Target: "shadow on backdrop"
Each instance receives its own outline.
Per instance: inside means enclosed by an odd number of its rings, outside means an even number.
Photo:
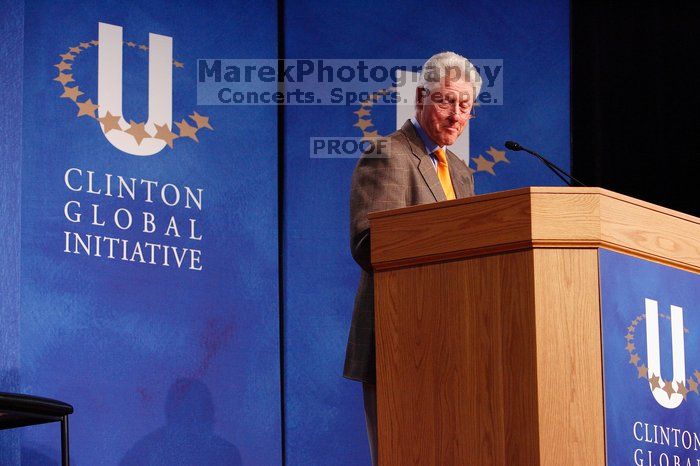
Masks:
[[[240,453],[236,446],[214,433],[215,414],[212,396],[207,386],[199,380],[182,378],[175,381],[169,390],[166,402],[166,425],[149,434],[137,442],[127,453],[121,462],[120,466],[193,465],[216,465],[238,466],[242,464]]]

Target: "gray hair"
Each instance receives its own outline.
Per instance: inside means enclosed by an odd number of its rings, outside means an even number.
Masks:
[[[474,94],[473,98],[475,101],[479,94],[482,83],[482,80],[475,66],[466,58],[454,52],[446,51],[434,55],[427,60],[423,66],[419,80],[418,87],[428,90],[431,90],[438,86],[443,78],[456,74],[456,79],[462,79],[472,84],[474,88]]]

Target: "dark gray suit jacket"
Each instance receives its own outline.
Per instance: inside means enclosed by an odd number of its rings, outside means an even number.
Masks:
[[[347,348],[343,375],[347,378],[370,383],[376,383],[374,315],[374,287],[370,253],[370,233],[367,215],[372,212],[400,208],[408,206],[442,201],[446,198],[432,161],[412,123],[409,119],[400,129],[386,137],[386,150],[382,156],[372,153],[364,154],[359,160],[353,173],[350,200],[350,235],[352,256],[362,269],[355,301]],[[461,198],[474,195],[473,177],[464,162],[448,149],[447,153],[450,175],[456,197]]]

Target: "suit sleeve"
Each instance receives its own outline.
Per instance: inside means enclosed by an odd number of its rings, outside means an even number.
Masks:
[[[408,186],[408,163],[401,154],[391,153],[381,157],[371,154],[366,154],[361,157],[353,173],[350,197],[350,230],[351,252],[355,261],[368,273],[372,273],[371,258],[371,241],[369,225],[367,215],[372,212],[401,208],[407,205],[406,197]]]

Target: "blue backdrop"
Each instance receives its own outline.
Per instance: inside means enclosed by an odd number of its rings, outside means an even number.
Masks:
[[[280,122],[275,106],[196,106],[196,59],[201,58],[276,58],[283,43],[286,58],[422,60],[441,50],[453,50],[470,58],[503,60],[503,105],[484,106],[471,126],[471,161],[479,193],[530,185],[557,185],[560,181],[530,157],[499,153],[506,138],[532,145],[564,167],[569,167],[569,3],[545,1],[524,5],[514,1],[423,4],[416,2],[284,2],[282,19],[274,2],[158,2],[37,2],[2,7],[16,20],[3,23],[3,54],[19,66],[0,70],[1,81],[15,84],[3,106],[2,128],[3,173],[16,178],[2,188],[9,221],[3,224],[3,317],[0,390],[28,392],[70,401],[77,408],[71,426],[74,464],[216,464],[223,454],[223,464],[281,465],[283,447],[288,465],[368,464],[369,459],[359,384],[340,377],[358,273],[348,251],[348,190],[356,158],[311,158],[310,139],[316,137],[359,137],[357,105],[287,106]],[[97,103],[97,38],[99,21],[124,27],[124,48],[124,116],[137,124],[147,119],[148,72],[148,32],[173,37],[173,118],[179,138],[155,156],[139,157],[122,152],[107,141],[86,102]],[[202,250],[202,271],[154,264],[65,252],[65,231],[120,238]],[[106,174],[203,189],[202,211],[147,201],[140,190],[135,200],[104,195]],[[21,454],[23,464],[58,464],[58,427],[49,425],[23,429],[21,443],[15,434],[0,434],[0,459],[14,465]],[[384,135],[395,129],[395,108],[389,105],[372,108],[373,129]],[[134,227],[122,231],[109,218],[120,207],[133,213]],[[82,169],[82,177],[71,175],[73,184],[83,183],[81,192],[70,191],[63,180],[68,168]],[[160,226],[156,233],[143,233],[142,212],[152,213]],[[163,235],[169,217],[174,215],[181,229],[181,238]],[[87,193],[87,171],[93,171],[99,195]],[[72,200],[71,213],[83,213],[82,222],[71,223],[63,209]],[[200,240],[188,238],[189,219],[194,219]],[[98,204],[100,226],[91,225],[92,204]],[[77,86],[82,93],[74,99],[63,89]],[[21,245],[14,244],[21,218]],[[186,136],[195,127],[197,140]]]
[[[66,4],[45,1],[27,3],[25,17],[23,113],[20,367],[21,391],[70,401],[77,411],[71,418],[72,450],[75,464],[280,464],[281,458],[277,268],[277,164],[276,113],[273,107],[223,108],[196,107],[196,58],[209,55],[276,56],[276,6],[272,3],[209,2],[205,11],[195,3],[86,2]],[[173,120],[199,127],[190,115],[208,116],[209,122],[195,133],[199,142],[182,136],[153,157],[131,156],[111,146],[90,114],[76,117],[88,98],[97,103],[97,48],[90,41],[98,39],[98,21],[124,27],[124,51],[124,116],[141,123],[147,118],[148,53],[139,46],[147,47],[149,32],[173,37],[173,58],[183,66],[173,66]],[[65,252],[64,231],[145,241],[201,250],[202,271],[176,266],[172,255],[168,266],[112,258]],[[173,184],[182,190],[182,203],[170,208],[155,193],[150,203],[138,181],[136,199],[123,198],[105,196],[106,174]],[[50,464],[58,458],[56,425],[23,429],[22,462],[29,464]],[[110,218],[119,207],[133,213],[133,227],[122,232]],[[202,190],[202,209],[184,208],[184,186]],[[71,76],[65,87],[78,86],[82,93],[75,102],[66,96],[58,73]],[[81,223],[70,223],[63,212],[68,201],[79,201],[69,211],[83,214]],[[153,213],[158,231],[143,233],[143,211]],[[182,237],[166,236],[165,226],[174,215]],[[87,172],[94,171],[94,190],[103,190],[101,195],[89,194]],[[69,179],[76,192],[69,190],[63,180],[69,168],[80,168]],[[91,225],[92,204],[99,204],[99,226]],[[189,219],[196,220],[195,238],[189,239]]]
[[[3,110],[0,114],[0,173],[2,177],[0,184],[0,265],[2,269],[0,276],[0,390],[14,391],[19,389],[19,318],[20,296],[20,236],[21,158],[22,137],[21,128],[22,104],[22,93],[17,90],[17,84],[22,82],[24,4],[3,1],[0,4],[4,17],[0,24],[0,36],[3,40],[0,50],[0,60],[4,63],[0,70],[0,100]],[[0,435],[0,464],[17,464],[19,460],[19,433],[15,431]]]

